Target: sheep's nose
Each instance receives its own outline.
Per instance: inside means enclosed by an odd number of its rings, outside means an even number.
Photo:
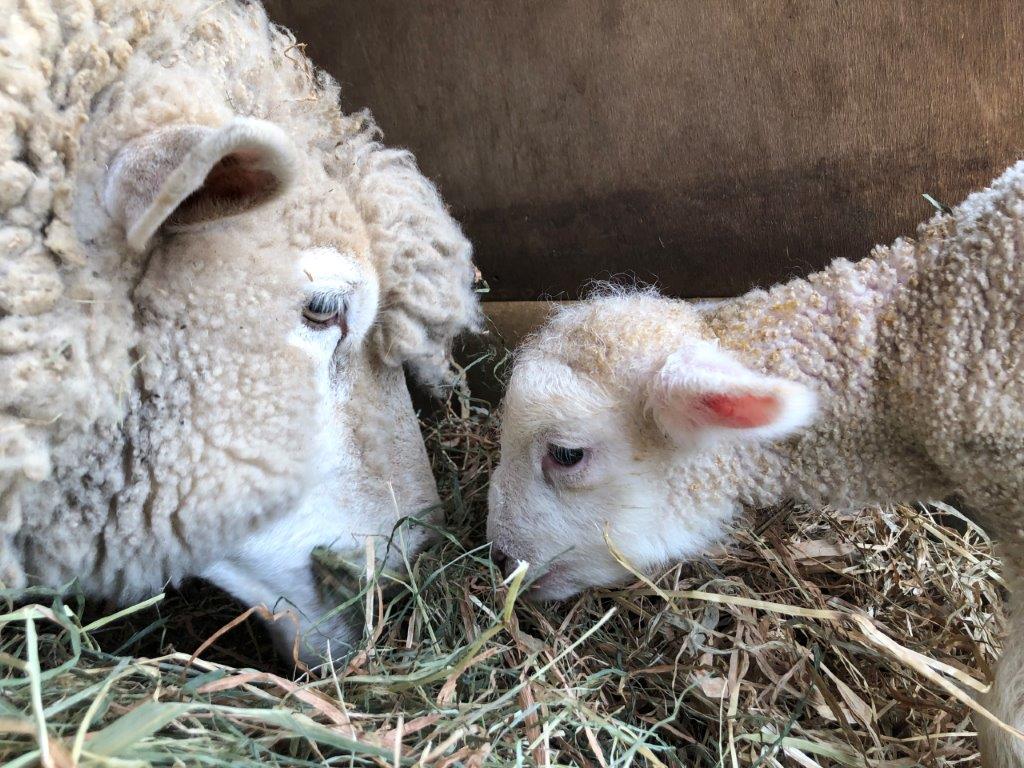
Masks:
[[[491,547],[491,557],[492,561],[501,571],[506,576],[512,568],[513,562],[511,557],[494,544],[492,542]]]

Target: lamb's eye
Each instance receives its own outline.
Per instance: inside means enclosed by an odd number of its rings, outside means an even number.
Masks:
[[[548,444],[548,454],[555,463],[563,467],[572,467],[580,463],[584,457],[586,451],[582,448],[574,448],[566,447],[554,444]]]
[[[331,297],[317,294],[313,294],[308,300],[303,309],[303,317],[310,324],[314,326],[323,326],[331,323],[338,314],[339,310],[337,301]]]

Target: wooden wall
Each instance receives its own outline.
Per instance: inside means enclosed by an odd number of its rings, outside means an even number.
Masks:
[[[931,214],[922,192],[951,203],[989,180],[1024,149],[1024,5],[994,0],[726,1],[684,0],[270,0],[271,16],[293,29],[315,61],[342,82],[347,108],[371,107],[390,144],[408,146],[437,183],[476,246],[477,259],[498,300],[574,297],[589,278],[628,272],[682,296],[723,296],[811,270],[838,256],[858,258]]]

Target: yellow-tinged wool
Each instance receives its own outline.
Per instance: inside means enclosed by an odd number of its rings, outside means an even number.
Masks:
[[[389,369],[405,362],[431,384],[445,380],[452,336],[478,324],[470,246],[409,153],[385,149],[369,115],[341,113],[337,83],[313,68],[288,32],[270,24],[260,3],[236,0],[0,0],[0,363],[0,583],[21,584],[28,561],[36,579],[61,584],[76,575],[101,592],[138,593],[187,572],[196,557],[274,513],[260,508],[220,519],[200,502],[218,491],[215,467],[247,466],[254,487],[275,485],[278,503],[300,493],[295,465],[303,460],[310,427],[300,419],[284,419],[272,406],[292,398],[298,413],[313,396],[260,384],[304,373],[304,362],[243,330],[296,321],[299,308],[288,292],[295,264],[248,260],[211,269],[198,262],[174,266],[156,280],[166,248],[160,238],[145,255],[134,254],[101,202],[107,171],[122,146],[158,128],[191,124],[216,128],[239,116],[263,119],[280,126],[299,150],[298,188],[253,217],[224,226],[228,233],[253,239],[253,248],[306,248],[329,245],[372,266],[379,278],[382,310],[373,328],[370,365]],[[389,454],[370,415],[353,415],[361,452],[378,459]],[[140,331],[148,305],[188,319],[180,326],[152,324],[145,339]],[[143,343],[174,351],[171,360],[137,353]],[[208,475],[194,469],[198,458],[210,464]]]

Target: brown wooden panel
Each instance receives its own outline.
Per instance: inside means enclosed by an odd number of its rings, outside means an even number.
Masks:
[[[460,363],[469,368],[467,377],[471,391],[475,396],[493,404],[498,403],[503,395],[505,379],[510,371],[511,354],[529,334],[535,331],[545,322],[557,305],[566,302],[532,301],[489,301],[484,304],[486,323],[484,335],[463,337],[457,345],[456,356]]]
[[[1024,6],[1015,2],[912,0],[713,2],[702,0],[344,0],[274,0],[267,5],[276,19],[296,30],[315,60],[342,81],[348,107],[370,106],[391,143],[410,147],[445,195],[476,245],[479,263],[498,299],[576,296],[587,279],[629,271],[683,296],[721,296],[808,271],[839,255],[858,259],[876,242],[888,242],[931,213],[922,192],[953,203],[1018,157],[1024,144]]]

